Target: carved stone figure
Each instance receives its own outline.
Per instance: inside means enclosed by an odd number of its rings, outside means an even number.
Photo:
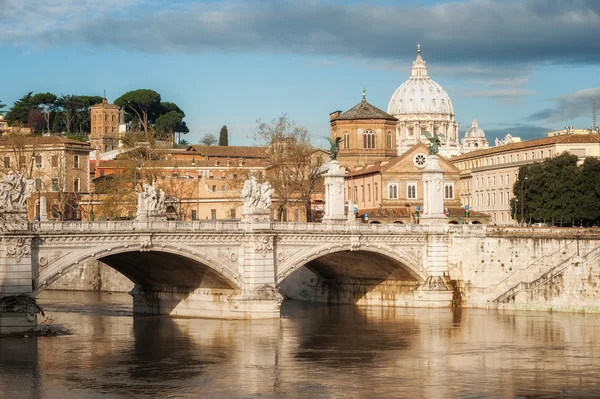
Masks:
[[[441,140],[439,139],[444,139],[445,137],[443,134],[433,135],[426,131],[425,135],[430,142],[431,143],[429,147],[428,146],[429,151],[429,155],[434,155],[438,153],[439,152],[439,148],[441,145]]]
[[[148,184],[143,184],[143,191],[138,194],[138,216],[164,215],[166,212],[165,198],[166,196],[163,190],[156,187],[154,183],[152,185]]]
[[[252,177],[246,180],[243,188],[241,194],[244,205],[244,212],[249,213],[258,210],[267,210],[271,203],[271,197],[273,190],[269,182],[257,183],[256,178]]]
[[[27,212],[26,202],[33,192],[35,183],[34,179],[26,179],[23,174],[10,171],[0,180],[0,212],[7,212],[22,213]]]

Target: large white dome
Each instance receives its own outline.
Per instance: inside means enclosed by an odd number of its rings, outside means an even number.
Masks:
[[[454,110],[450,99],[448,95],[442,87],[428,76],[426,63],[421,56],[419,46],[417,57],[413,64],[411,77],[398,87],[392,96],[388,106],[387,113],[396,116],[404,114],[438,114],[454,116]]]

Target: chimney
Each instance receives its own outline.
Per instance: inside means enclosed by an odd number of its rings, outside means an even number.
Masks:
[[[336,111],[335,111],[331,113],[330,114],[330,121],[331,121],[338,117],[342,112],[343,111],[338,110]]]

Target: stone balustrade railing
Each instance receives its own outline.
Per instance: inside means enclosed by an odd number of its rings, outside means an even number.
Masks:
[[[84,222],[73,221],[55,222],[36,222],[25,224],[21,227],[7,230],[27,230],[38,233],[84,232],[91,233],[108,233],[146,231],[175,231],[239,232],[252,230],[243,222],[236,220],[171,221],[157,220],[139,221],[135,219],[125,221],[106,221]],[[479,225],[453,225],[437,226],[410,224],[374,224],[352,223],[333,223],[329,224],[319,223],[269,222],[268,228],[261,228],[260,231],[287,232],[344,233],[373,234],[427,234],[460,233],[485,233],[485,226]]]

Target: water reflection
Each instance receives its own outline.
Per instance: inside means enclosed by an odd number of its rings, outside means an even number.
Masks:
[[[202,397],[231,398],[331,398],[402,397],[410,398],[487,397],[595,397],[600,395],[600,315],[512,312],[491,312],[480,310],[366,308],[290,302],[284,304],[281,319],[257,321],[230,321],[131,316],[131,297],[125,295],[47,292],[40,298],[56,323],[62,323],[74,331],[73,336],[0,339],[0,396],[26,398],[138,398],[153,397],[193,398]]]

